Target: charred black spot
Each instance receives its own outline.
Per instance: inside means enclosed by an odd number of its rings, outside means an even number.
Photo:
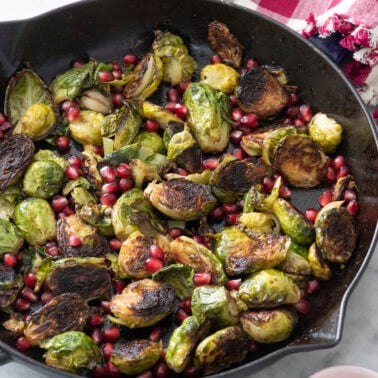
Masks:
[[[146,350],[152,347],[156,342],[146,339],[135,339],[122,344],[116,347],[112,352],[112,356],[118,357],[123,359],[132,360],[137,358]]]
[[[249,104],[258,101],[264,93],[267,79],[265,69],[257,68],[246,71],[240,78],[237,90],[237,97],[239,102],[245,106],[249,106]]]

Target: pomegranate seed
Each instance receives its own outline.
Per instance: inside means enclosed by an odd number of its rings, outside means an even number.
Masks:
[[[227,288],[230,290],[238,290],[241,284],[241,279],[232,279],[234,280],[229,280],[226,284]]]
[[[345,201],[349,202],[356,199],[356,193],[352,190],[346,189],[348,190],[345,190],[343,197]]]
[[[174,102],[170,102],[165,105],[165,109],[173,113],[175,113],[176,105],[178,105]]]
[[[286,199],[290,199],[292,194],[291,190],[286,186],[281,186],[279,190],[279,196],[282,198]]]
[[[74,107],[79,108],[79,106],[76,102],[67,100],[67,101],[62,102],[61,107],[61,108],[63,112],[67,112],[71,107]]]
[[[119,187],[118,182],[114,181],[113,182],[107,183],[103,185],[102,185],[101,189],[102,193],[117,193],[119,191]]]
[[[174,88],[170,88],[167,92],[167,97],[168,101],[175,102],[179,102],[180,96],[179,90]]]
[[[175,112],[176,116],[182,119],[185,119],[187,116],[188,112],[186,106],[182,104],[176,104],[174,114]]]
[[[300,113],[300,115],[303,121],[308,122],[311,120],[313,113],[311,108],[309,105],[303,104],[305,105],[301,105],[299,109]]]
[[[56,145],[59,151],[65,151],[69,149],[70,145],[70,141],[68,137],[66,136],[60,136],[55,139]]]
[[[16,342],[16,348],[21,351],[25,351],[30,348],[31,345],[29,341],[26,337],[22,336],[18,338]]]
[[[14,304],[14,308],[18,311],[21,312],[25,312],[29,311],[30,307],[30,301],[27,300],[23,298],[17,298]]]
[[[98,155],[103,156],[104,154],[104,150],[102,145],[94,145],[93,148],[94,153]]]
[[[258,122],[256,114],[252,113],[250,113],[245,115],[240,119],[240,121],[241,125],[246,127],[249,128],[255,128],[258,126]]]
[[[104,320],[103,316],[100,314],[96,314],[96,313],[91,315],[88,321],[88,325],[91,327],[97,327],[103,324]]]
[[[210,158],[203,160],[203,161],[202,165],[204,170],[208,169],[213,170],[217,167],[219,162],[217,158]]]
[[[68,166],[65,171],[65,175],[68,179],[75,180],[79,177],[80,177],[80,169],[79,169],[75,166]]]
[[[218,55],[213,55],[211,58],[211,63],[214,64],[221,63],[222,61],[221,57]]]
[[[36,284],[37,280],[35,273],[31,272],[24,277],[24,282],[27,288],[35,289],[34,288]]]
[[[192,238],[195,242],[199,244],[203,244],[204,242],[203,237],[200,235],[194,235]]]
[[[226,203],[222,205],[222,206],[226,214],[234,214],[238,212],[239,210],[239,208],[237,204],[234,204]]]
[[[109,375],[112,377],[120,377],[121,375],[120,371],[116,365],[115,365],[110,361],[107,362],[107,367]]]
[[[109,372],[108,371],[107,366],[101,365],[97,365],[93,371],[93,373],[94,377],[99,378],[105,378],[109,376]]]
[[[162,327],[158,326],[156,326],[151,332],[149,336],[149,339],[155,341],[157,341],[161,339],[163,335],[164,331]]]
[[[188,378],[195,378],[199,377],[199,373],[195,366],[192,364],[188,364],[185,368],[183,374],[184,372],[184,376]]]
[[[188,172],[188,171],[181,167],[178,167],[176,170],[177,174],[180,174],[178,175],[185,177],[186,175],[187,177],[189,173]]]
[[[189,315],[182,309],[178,309],[176,313],[176,321],[180,323],[186,319]]]
[[[341,166],[336,175],[337,180],[338,179],[346,176],[349,174],[349,170],[347,166],[343,165],[344,166]]]
[[[301,127],[306,125],[306,122],[301,119],[297,118],[294,121],[294,125],[298,127]]]
[[[147,120],[145,123],[145,130],[151,132],[155,132],[159,131],[160,127],[158,122],[155,120]]]
[[[110,312],[110,301],[101,301],[101,306],[104,311],[108,313]]]
[[[123,290],[126,286],[125,282],[123,280],[119,279],[116,279],[112,281],[112,284],[115,292],[119,294],[122,293]]]
[[[98,80],[102,82],[109,82],[114,80],[114,76],[112,72],[106,71],[101,71],[99,72],[98,73]]]
[[[238,101],[236,96],[234,95],[230,95],[229,98],[230,101],[233,106],[237,106]]]
[[[72,247],[77,247],[81,245],[82,243],[82,242],[79,236],[75,235],[70,235],[68,238],[68,245]]]
[[[91,333],[90,335],[92,339],[93,339],[96,344],[100,344],[103,340],[103,335],[100,328],[94,328]]]
[[[317,211],[317,210],[313,208],[309,208],[305,210],[305,215],[308,220],[312,223],[314,223],[316,217],[318,212]]]
[[[299,107],[295,106],[293,106],[289,107],[286,111],[286,115],[291,118],[293,118],[297,116],[300,112]]]
[[[117,200],[117,198],[115,194],[111,193],[105,193],[100,197],[100,201],[104,206],[113,207]]]
[[[181,236],[183,233],[182,229],[175,227],[174,228],[170,228],[168,233],[169,233],[170,236],[174,239],[175,239]]]
[[[114,326],[110,326],[110,327],[102,331],[103,340],[106,342],[114,343],[115,342],[119,339],[120,335],[120,330],[118,327]]]
[[[179,308],[183,309],[187,314],[190,314],[191,312],[191,297],[186,297],[188,298],[185,298],[178,304]]]
[[[153,378],[153,375],[151,371],[146,371],[142,373],[137,376],[136,378]]]
[[[265,191],[265,192],[270,193],[272,191],[274,184],[274,180],[268,177],[264,177],[263,180],[263,187]]]
[[[122,163],[117,167],[116,172],[117,176],[120,178],[126,178],[126,179],[130,177],[131,175],[131,170],[129,166],[125,163]]]
[[[134,184],[133,180],[130,178],[122,178],[119,182],[118,184],[120,192],[124,193],[125,192],[126,192],[132,188]]]
[[[236,122],[240,121],[243,116],[243,113],[241,109],[239,108],[234,108],[232,111],[231,116],[232,120]]]
[[[246,63],[246,68],[249,69],[254,69],[258,67],[259,65],[257,61],[253,59],[248,59]]]
[[[51,301],[54,297],[54,295],[49,291],[44,291],[41,295],[41,300],[43,304],[45,304]]]
[[[165,358],[166,358],[167,348],[163,348],[163,350],[159,358],[160,363],[161,362],[165,362],[166,361]]]
[[[122,245],[122,241],[117,238],[113,237],[115,238],[111,238],[108,243],[111,250],[115,250],[116,251],[120,249]]]
[[[69,165],[72,166],[76,167],[80,169],[82,168],[82,161],[80,157],[73,155],[68,158]]]
[[[301,299],[300,301],[294,304],[294,308],[300,313],[304,315],[306,315],[310,313],[311,311],[311,306],[309,302],[305,299]]]
[[[124,97],[122,93],[114,93],[111,95],[112,101],[113,103],[116,108],[121,108],[123,106],[124,102]]]
[[[5,121],[6,123],[6,118],[0,111],[0,125],[2,125]]]
[[[236,148],[232,151],[232,155],[237,159],[241,160],[245,158],[245,154],[244,150],[243,150],[240,148]]]
[[[150,256],[158,259],[163,260],[164,258],[164,252],[158,245],[154,244],[150,246]]]
[[[328,190],[324,192],[319,196],[318,202],[321,207],[323,207],[327,204],[332,201],[333,192],[332,190]]]
[[[299,96],[297,94],[293,93],[291,93],[289,98],[289,102],[290,106],[293,106],[298,104],[299,102]]]
[[[74,210],[70,207],[68,206],[64,208],[63,211],[66,216],[69,216],[74,214]]]
[[[212,277],[210,272],[201,272],[199,273],[195,273],[193,277],[193,281],[196,286],[209,285],[211,282]]]
[[[130,54],[128,54],[124,56],[123,61],[126,65],[136,65],[138,63],[139,59],[136,55]]]
[[[152,258],[148,258],[145,262],[145,267],[149,272],[154,273],[163,268],[163,261],[157,258],[151,257]]]
[[[10,253],[6,253],[3,257],[3,261],[4,265],[9,266],[7,267],[12,267],[12,268],[16,266],[17,264],[17,257],[14,255]]]
[[[154,378],[167,378],[169,373],[169,371],[168,367],[165,363],[161,362],[160,362],[156,364],[153,370],[153,372]]]
[[[68,203],[68,202],[67,198],[63,196],[57,195],[58,196],[54,196],[52,199],[51,205],[55,213],[59,213],[59,212],[63,211],[63,209],[67,207]]]
[[[209,213],[210,218],[215,221],[219,222],[219,221],[223,220],[224,216],[225,216],[225,212],[222,206],[217,206],[213,208]]]
[[[105,166],[100,169],[100,174],[103,179],[106,183],[110,183],[115,181],[116,177],[116,172],[114,168],[109,166]]]
[[[336,174],[335,170],[331,167],[327,167],[326,176],[326,181],[328,184],[332,184],[336,182]]]
[[[226,223],[230,225],[236,225],[238,222],[240,215],[241,214],[236,213],[234,214],[227,214],[226,217]]]
[[[38,301],[38,297],[36,293],[34,293],[34,292],[31,288],[25,287],[21,292],[21,297],[27,301],[29,302],[33,302],[34,303]]]
[[[113,344],[109,343],[105,343],[102,348],[102,353],[105,361],[108,361],[110,359],[111,353],[114,348]]]
[[[6,131],[12,128],[12,124],[10,122],[6,121],[7,122],[3,122],[0,127],[1,132],[2,131]]]
[[[114,80],[121,80],[122,78],[122,71],[120,70],[112,70],[111,72],[113,76]]]
[[[243,132],[240,130],[232,130],[230,134],[230,139],[233,143],[237,144],[241,141],[243,136]]]
[[[307,285],[307,289],[306,289],[308,294],[312,294],[320,289],[320,285],[319,281],[314,279],[315,280],[310,280]]]
[[[182,82],[178,85],[178,89],[180,93],[183,93],[186,89],[191,83],[190,81],[184,81],[186,82]]]
[[[343,156],[339,155],[335,157],[332,163],[333,168],[337,171],[341,168],[341,167],[346,165],[345,158]]]
[[[372,114],[374,119],[377,119],[378,117],[378,108],[376,108],[373,112]]]
[[[355,216],[358,212],[359,208],[358,203],[356,200],[351,200],[346,206],[346,210],[348,211],[350,215]]]
[[[68,109],[65,114],[67,119],[69,122],[73,122],[79,119],[80,117],[80,108],[76,106],[73,106]]]
[[[300,289],[300,297],[301,299],[305,299],[307,295],[307,293],[305,289]]]

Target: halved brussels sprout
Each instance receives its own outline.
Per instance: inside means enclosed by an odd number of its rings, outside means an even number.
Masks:
[[[289,97],[284,87],[264,68],[258,67],[259,68],[247,70],[244,74],[240,76],[237,89],[237,99],[239,107],[246,113],[255,113],[259,119],[270,119],[277,115],[287,104]]]
[[[142,101],[142,107],[141,111],[144,118],[153,120],[157,121],[162,129],[166,129],[170,123],[178,123],[183,125],[184,121],[169,111],[160,106],[147,101]]]
[[[187,236],[181,236],[170,242],[168,253],[170,258],[177,263],[191,265],[196,273],[207,272],[211,273],[211,283],[220,285],[225,283],[227,279],[221,263],[211,251]]]
[[[239,321],[239,311],[236,302],[230,294],[229,291],[222,286],[207,285],[205,286],[200,286],[195,288],[193,292],[191,303],[192,314],[196,316],[205,315],[206,318],[210,320],[212,325],[219,329],[229,326],[236,325]]]
[[[113,104],[110,98],[106,96],[98,90],[94,89],[90,89],[82,93],[79,100],[80,107],[83,109],[89,110],[100,113],[104,114],[108,114],[112,112],[113,108]]]
[[[347,189],[353,191],[358,192],[358,188],[354,179],[352,175],[346,175],[346,176],[338,178],[333,188],[332,201],[339,201],[344,199],[345,192]]]
[[[65,170],[69,165],[69,162],[63,157],[58,156],[53,152],[54,151],[41,149],[33,155],[33,161],[52,161],[58,164],[61,168]]]
[[[302,245],[307,245],[311,244],[314,240],[315,236],[315,231],[313,225],[308,221],[306,217],[302,214],[290,203],[282,198],[278,198],[273,205],[273,211],[279,222],[282,229],[284,233],[290,237],[295,242]]]
[[[223,92],[227,94],[234,93],[237,86],[239,74],[235,69],[225,64],[221,63],[214,64],[210,64],[204,67],[201,71],[200,75],[201,81],[209,85],[215,89]]]
[[[32,245],[44,245],[47,241],[56,239],[57,229],[55,216],[54,212],[48,202],[45,199],[29,197],[21,202],[15,207],[14,216],[14,221],[26,241]]]
[[[282,271],[288,274],[310,276],[312,271],[310,263],[307,259],[296,253],[292,251],[290,245],[285,260],[280,263],[277,268]]]
[[[332,262],[339,263],[344,263],[350,258],[356,246],[357,231],[352,217],[343,205],[343,201],[334,201],[329,203],[320,210],[315,220],[316,244],[325,259]]]
[[[163,138],[156,132],[141,131],[134,139],[133,142],[135,143],[139,143],[141,148],[143,148],[150,149],[152,153],[156,153],[165,154],[166,150],[163,140]]]
[[[0,257],[7,253],[16,254],[22,246],[24,242],[23,236],[22,235],[14,224],[4,219],[0,218]]]
[[[84,373],[93,369],[97,364],[101,362],[101,356],[100,349],[91,337],[87,336],[84,332],[76,331],[68,331],[55,336],[51,339],[41,344],[41,348],[46,349],[45,358],[45,363],[49,366],[51,366],[61,370],[73,373]]]
[[[10,312],[11,307],[17,298],[17,296],[23,284],[23,280],[21,275],[17,274],[13,268],[0,264],[0,311]]]
[[[128,375],[135,375],[143,372],[153,367],[159,359],[163,351],[163,345],[161,340],[157,341],[146,339],[134,339],[116,346],[111,352],[110,361],[116,366],[117,366],[121,373]]]
[[[152,45],[154,53],[162,60],[163,66],[163,76],[162,81],[168,83],[173,86],[190,79],[194,71],[197,67],[197,63],[189,54],[188,50],[181,37],[170,32],[162,32],[159,30],[154,32],[156,37]]]
[[[323,280],[329,280],[332,276],[332,271],[329,265],[322,255],[315,242],[310,246],[310,247],[308,251],[308,260],[311,267],[312,275],[317,278]]]
[[[232,122],[230,116],[231,105],[227,96],[222,92],[216,90],[207,84],[203,83],[191,83],[184,92],[183,99],[188,111],[188,124],[200,147],[203,152],[211,153],[222,152],[227,147],[229,140],[229,134]]]
[[[300,134],[294,134],[283,137],[274,150],[273,165],[291,185],[296,187],[311,188],[320,184],[325,177],[327,166],[327,159],[320,144],[308,136]]]
[[[261,234],[247,240],[239,243],[232,247],[228,253],[225,260],[225,269],[227,274],[231,276],[236,276],[247,273],[251,273],[261,269],[272,268],[280,264],[285,260],[290,243],[290,239],[288,237],[274,234]]]
[[[106,236],[114,236],[114,231],[113,226],[111,220],[111,214],[108,214],[108,208],[104,206],[89,201],[86,202],[80,207],[76,209],[76,214],[85,222],[89,224],[98,229],[99,233]],[[73,194],[76,198],[76,192],[74,189]],[[80,188],[75,189],[78,190],[84,190],[86,189]],[[107,251],[107,247],[103,250]]]
[[[239,289],[239,295],[241,300],[246,303],[249,308],[267,308],[276,307],[285,304],[290,304],[298,302],[300,299],[300,288],[284,273],[275,269],[264,269],[251,274],[245,281],[243,281]]]
[[[31,139],[27,135],[21,134],[16,134],[7,138],[0,143],[0,191],[2,191],[13,184],[22,176],[33,157],[35,148]]]
[[[274,215],[269,213],[261,212],[249,212],[241,214],[238,220],[239,223],[244,226],[247,230],[252,232],[256,234],[263,234],[261,233],[270,234],[278,234],[280,231],[280,226],[278,221]]]
[[[239,42],[235,36],[233,35],[225,24],[218,21],[212,21],[208,26],[208,37],[211,49],[218,55],[220,56],[223,62],[236,68],[240,67],[242,58],[243,50],[243,46]]]
[[[34,312],[32,312],[24,330],[24,334],[32,346],[39,345],[43,342],[61,333],[69,331],[83,331],[91,314],[91,311],[85,300],[78,294],[72,293],[64,293],[53,298],[46,304]]]
[[[195,350],[194,363],[197,369],[201,371],[204,376],[214,374],[227,368],[234,364],[242,362],[247,356],[249,349],[249,340],[247,335],[240,326],[230,326],[214,333],[202,340]]]
[[[89,110],[82,110],[78,119],[70,122],[69,127],[72,138],[77,142],[83,145],[101,145],[102,143],[101,126],[105,119],[104,115],[100,113]]]
[[[240,318],[241,323],[244,330],[254,341],[261,343],[277,343],[285,340],[290,336],[296,325],[298,320],[298,315],[293,309],[285,308],[278,309],[272,309],[266,310],[264,309],[244,312]]]
[[[167,349],[165,356],[165,360],[170,369],[171,369],[177,373],[181,373],[183,371],[190,360],[193,352],[198,342],[208,335],[210,327],[210,323],[206,317],[202,315],[196,316],[189,316],[176,328],[175,328],[170,337]]]
[[[134,328],[147,327],[155,324],[170,314],[174,310],[175,304],[175,291],[173,287],[168,284],[154,281],[148,277],[131,283],[119,294],[114,295],[111,300],[110,309],[115,317],[109,317],[111,321],[124,325],[130,328]]]

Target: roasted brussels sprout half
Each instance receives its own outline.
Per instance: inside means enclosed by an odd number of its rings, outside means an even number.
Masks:
[[[214,333],[202,340],[195,350],[194,363],[197,369],[201,371],[203,375],[210,375],[223,370],[233,365],[233,364],[242,362],[247,356],[249,349],[249,340],[247,335],[240,326],[230,326]]]
[[[293,241],[301,245],[308,245],[313,242],[315,237],[315,233],[313,225],[308,221],[306,217],[302,214],[291,204],[287,201],[282,198],[278,198],[273,205],[273,211],[279,222],[282,229],[284,233],[290,237]]]
[[[73,139],[77,142],[83,145],[101,145],[102,143],[101,126],[105,119],[104,115],[100,113],[89,110],[82,110],[78,119],[70,122],[69,127],[70,132]]]
[[[288,237],[274,234],[261,234],[247,240],[239,243],[232,247],[228,253],[225,260],[225,269],[227,274],[231,276],[236,276],[247,273],[251,273],[261,269],[272,268],[280,264],[285,260],[290,243],[290,239]]]
[[[0,218],[0,257],[7,253],[15,254],[19,251],[22,246],[24,242],[23,237],[16,226],[12,223],[4,219]]]
[[[79,99],[80,108],[104,114],[108,114],[112,112],[113,108],[113,104],[110,98],[106,96],[98,90],[94,89],[90,89],[83,92]]]
[[[248,70],[240,76],[236,92],[239,107],[246,113],[255,113],[259,119],[270,119],[277,115],[287,104],[289,97],[285,89],[266,69],[259,67],[259,68]]]
[[[290,246],[285,259],[285,260],[280,263],[277,268],[282,271],[288,274],[299,275],[309,276],[312,272],[311,266],[308,260],[300,255],[292,251]]]
[[[230,113],[231,105],[227,96],[222,92],[218,91],[207,84],[203,83],[191,83],[184,92],[183,99],[188,111],[188,123],[202,151],[208,153],[214,153],[224,151],[228,144],[229,140],[229,135],[231,124]]]
[[[267,308],[276,307],[285,304],[290,304],[298,302],[300,299],[300,289],[287,274],[275,269],[264,269],[251,274],[247,279],[243,281],[239,289],[239,295],[241,300],[250,308]]]
[[[91,311],[85,300],[78,294],[68,292],[54,297],[49,302],[39,309],[31,314],[23,333],[32,345],[38,345],[47,340],[61,333],[69,331],[82,331],[86,327],[88,319],[91,314]]]
[[[332,276],[332,271],[328,263],[322,255],[315,242],[309,247],[308,253],[308,261],[311,267],[312,275],[317,278],[321,280],[329,280]]]
[[[14,216],[14,221],[26,241],[32,245],[44,245],[47,241],[56,239],[57,229],[55,215],[49,203],[45,199],[29,197],[21,202],[15,207]]]
[[[0,191],[2,191],[13,184],[15,184],[22,175],[33,158],[35,147],[31,139],[27,135],[21,134],[16,134],[7,138],[0,143]]]
[[[148,339],[133,339],[135,340],[128,341],[116,346],[111,352],[110,361],[116,366],[117,366],[121,373],[128,375],[135,375],[147,370],[154,366],[161,356],[163,349],[163,345],[161,340],[155,341]]]
[[[161,59],[157,55],[152,53],[147,53],[140,62],[136,65],[132,74],[132,78],[126,85],[123,93],[126,98],[130,99],[139,100],[143,100],[147,98],[153,94],[158,88],[160,84],[163,77],[163,64]]]
[[[314,141],[310,136],[295,134],[293,135],[288,135],[279,142],[274,151],[273,165],[292,186],[304,188],[311,188],[317,186],[324,180],[327,167],[327,159],[321,146],[318,142]]]
[[[86,178],[90,183],[92,189],[100,191],[103,181],[99,171],[100,168],[99,163],[101,161],[101,156],[98,155],[93,151],[84,147],[84,151],[82,153],[82,157],[83,173]]]
[[[356,246],[357,231],[352,217],[343,205],[343,201],[334,201],[329,203],[320,210],[315,220],[316,245],[326,260],[336,263],[344,263],[350,258]]]
[[[222,286],[207,285],[205,286],[200,286],[195,288],[193,292],[191,303],[192,314],[199,316],[202,314],[211,321],[212,325],[219,329],[229,326],[236,325],[239,321],[239,311],[235,301],[228,291]]]
[[[215,89],[228,94],[234,93],[237,86],[239,74],[235,69],[225,64],[221,63],[217,63],[215,64],[210,64],[206,66],[201,70],[200,77],[201,81],[209,85]]]
[[[293,309],[285,308],[278,309],[268,309],[270,310],[263,309],[251,311],[248,311],[242,314],[240,318],[243,330],[254,340],[260,343],[277,343],[285,340],[290,336],[296,325],[298,320],[298,315]]]
[[[166,151],[163,139],[157,132],[154,132],[142,131],[134,138],[133,142],[135,143],[139,143],[141,148],[145,148],[146,150],[150,149],[153,153],[159,153],[164,154]]]
[[[225,24],[218,21],[212,21],[208,26],[208,37],[210,44],[211,49],[218,55],[220,56],[223,62],[236,68],[240,67],[242,58],[243,50],[243,46],[239,42],[235,36],[230,32],[228,28]]]
[[[185,122],[171,112],[158,105],[152,103],[147,101],[142,102],[141,110],[143,117],[147,119],[151,119],[157,121],[162,129],[166,129],[170,123],[178,123],[183,125]]]
[[[189,54],[188,50],[181,37],[170,32],[163,32],[159,30],[154,32],[156,37],[152,45],[154,53],[162,60],[163,66],[163,74],[162,81],[168,83],[173,86],[190,79],[194,71],[197,67],[197,63]]]
[[[33,161],[52,161],[58,164],[62,169],[66,169],[69,165],[69,163],[64,157],[58,156],[52,151],[50,150],[40,149],[35,153],[33,157]]]
[[[168,284],[154,281],[148,277],[131,283],[119,294],[114,295],[111,300],[110,309],[115,317],[110,317],[111,321],[124,325],[130,328],[136,328],[147,327],[155,324],[170,314],[174,310],[175,304],[175,291],[173,287]]]
[[[177,263],[186,264],[192,267],[196,273],[207,272],[211,273],[211,284],[221,285],[226,282],[226,276],[221,263],[211,251],[187,236],[181,236],[170,242],[168,253],[170,258]]]
[[[198,219],[207,214],[216,204],[216,199],[212,194],[208,186],[196,183],[192,181],[178,178],[179,179],[173,179],[163,183],[149,183],[144,192],[144,194],[155,208],[172,219],[181,220],[191,220]]]
[[[165,356],[165,361],[170,368],[177,373],[181,373],[183,371],[190,360],[197,343],[206,337],[210,328],[210,322],[202,315],[197,316],[190,316],[183,321],[171,334]]]
[[[68,331],[55,336],[51,339],[41,344],[41,348],[46,349],[45,358],[45,363],[49,366],[51,366],[61,370],[73,373],[84,373],[93,369],[97,364],[101,362],[101,354],[99,348],[92,338],[88,336],[83,332],[79,331]]]
[[[23,281],[21,276],[15,272],[13,268],[0,264],[0,311],[10,311],[11,307],[15,301],[20,290],[23,284]]]
[[[256,234],[261,234],[263,233],[268,234],[272,233],[279,234],[280,230],[279,222],[273,214],[261,212],[250,212],[241,214],[238,220],[239,224],[244,225],[245,229],[252,232]]]

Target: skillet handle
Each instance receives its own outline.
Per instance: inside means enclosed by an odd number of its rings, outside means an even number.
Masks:
[[[10,355],[5,352],[4,351],[0,349],[0,366],[1,366],[11,361],[11,359]]]

